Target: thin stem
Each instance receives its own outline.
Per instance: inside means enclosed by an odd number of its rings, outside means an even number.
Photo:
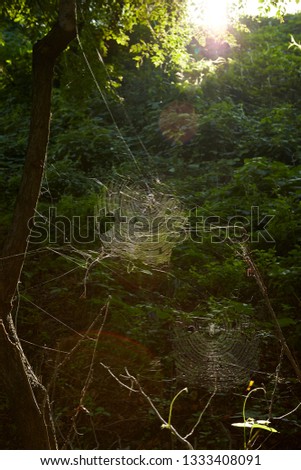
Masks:
[[[245,398],[243,405],[243,410],[242,410],[244,426],[244,447],[245,451],[247,449],[246,434],[246,404],[251,394],[257,391],[262,390],[264,393],[265,395],[266,391],[263,387],[259,387],[254,389],[249,391],[249,392]],[[251,432],[250,435],[249,442],[251,437]],[[251,427],[251,431],[252,433],[252,429]]]
[[[64,448],[70,440],[72,432],[73,430],[77,434],[76,427],[76,422],[79,415],[81,411],[85,411],[89,414],[84,405],[84,401],[89,387],[93,379],[93,372],[96,358],[96,354],[101,334],[107,318],[109,307],[110,300],[108,300],[106,304],[102,309],[100,313],[94,321],[93,325],[100,316],[103,310],[105,310],[101,325],[97,333],[93,350],[89,369],[86,378],[85,382],[82,388],[80,396],[79,403],[72,418],[72,426],[65,440],[63,448]],[[70,351],[69,356],[78,348],[78,345],[82,343],[83,339],[80,339],[72,350]],[[67,357],[57,366],[59,367],[69,358]],[[86,339],[88,337],[88,333],[85,336]],[[88,331],[91,331],[91,325]]]
[[[273,417],[273,419],[281,419],[286,417],[293,413],[301,406],[301,401],[294,409],[287,413],[279,417]]]
[[[278,338],[282,346],[284,351],[292,366],[297,376],[299,381],[301,382],[301,370],[290,349],[283,334],[282,330],[277,318],[276,314],[272,305],[269,297],[267,288],[265,284],[257,267],[251,257],[246,246],[242,246],[242,252],[243,258],[246,262],[248,264],[249,268],[253,274],[261,292],[269,313],[274,323],[276,330]]]
[[[205,406],[201,412],[199,416],[197,421],[190,432],[185,436],[185,440],[186,439],[192,435],[199,424],[200,423],[202,418],[204,414],[211,402],[216,393],[216,387],[215,389],[209,398]]]
[[[176,400],[184,391],[188,393],[188,388],[186,387],[184,388],[178,392],[172,400],[170,404],[169,414],[168,419],[168,427],[172,426],[171,425],[171,421],[172,413],[173,406]]]
[[[122,377],[126,379],[131,381],[131,388],[123,382],[111,371],[110,367],[102,363],[100,363],[120,385],[134,392],[138,392],[144,397],[151,407],[161,422],[164,428],[168,428],[174,434],[178,440],[182,443],[190,450],[195,450],[190,443],[185,437],[181,436],[174,426],[170,424],[164,419],[155,405],[151,399],[145,392],[141,386],[138,380],[128,372],[127,368],[125,368],[126,375]],[[137,388],[135,390],[133,387],[134,383]],[[179,394],[172,400],[174,401]],[[181,392],[185,390],[184,388]]]

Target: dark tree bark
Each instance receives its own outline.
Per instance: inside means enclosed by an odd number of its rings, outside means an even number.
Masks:
[[[30,222],[34,216],[40,192],[42,179],[45,165],[49,136],[52,86],[55,62],[58,56],[76,36],[76,0],[60,0],[58,20],[50,32],[34,45],[32,65],[33,69],[33,92],[32,111],[28,145],[22,179],[16,202],[11,228],[0,259],[0,378],[10,403],[10,409],[16,426],[19,449],[56,449],[55,431],[53,426],[47,392],[34,373],[23,351],[13,323],[12,314],[13,305],[27,250],[30,231]]]

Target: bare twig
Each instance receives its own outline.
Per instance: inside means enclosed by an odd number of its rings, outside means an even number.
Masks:
[[[273,417],[273,419],[280,419],[284,418],[293,413],[301,406],[301,401],[294,409],[287,413],[279,417]]]
[[[79,339],[73,348],[68,352],[66,357],[58,364],[56,366],[56,372],[68,362],[73,354],[80,346],[85,340],[89,339],[92,341],[98,342],[96,341],[98,340],[94,338],[90,338],[89,335],[94,328],[96,324],[104,313],[103,319],[100,328],[99,328],[97,337],[98,339],[98,337],[102,331],[107,317],[110,300],[110,297],[106,304],[102,307],[100,312],[99,313],[90,325],[88,329],[86,331],[84,335],[81,334],[74,330],[80,337]],[[49,387],[53,384],[52,380],[49,385]],[[63,351],[58,351],[61,352]]]
[[[250,253],[245,245],[241,245],[242,247],[242,256],[245,261],[248,265],[250,271],[255,279],[260,290],[271,318],[272,319],[276,330],[277,336],[282,346],[284,351],[294,370],[299,381],[301,382],[301,370],[290,349],[283,334],[281,327],[279,323],[275,312],[270,300],[267,288],[257,267],[251,257]]]
[[[283,348],[282,346],[281,350],[279,362],[276,368],[275,375],[274,387],[272,393],[269,409],[269,421],[272,417],[272,410],[274,399],[279,379],[279,376],[282,362],[283,356]]]
[[[125,369],[126,374],[122,376],[125,380],[131,380],[131,388],[121,380],[111,371],[110,367],[102,363],[99,364],[106,369],[110,374],[120,385],[133,392],[140,393],[144,397],[151,407],[161,422],[164,427],[170,429],[171,433],[175,435],[178,440],[183,444],[190,450],[193,450],[191,443],[184,437],[180,435],[178,431],[174,427],[174,426],[168,423],[162,416],[150,397],[146,393],[141,386],[139,382],[135,377],[130,374],[126,368]],[[134,384],[137,388],[132,388]]]
[[[209,406],[212,400],[215,395],[217,390],[215,386],[215,388],[213,392],[210,396],[205,406],[201,412],[199,416],[197,421],[190,432],[184,437],[186,439],[192,435],[197,427],[200,423],[203,416],[205,412]]]
[[[85,412],[86,414],[91,415],[84,405],[84,401],[89,387],[93,379],[93,374],[96,357],[97,348],[101,334],[107,318],[110,300],[110,298],[106,304],[101,310],[99,314],[90,326],[88,331],[86,333],[85,338],[89,338],[89,333],[99,318],[102,314],[103,310],[105,310],[100,328],[98,330],[95,340],[93,339],[95,342],[92,354],[90,365],[85,382],[81,390],[79,403],[75,410],[74,414],[72,417],[72,425],[66,438],[63,447],[64,449],[69,441],[70,443],[72,432],[78,435],[76,428],[76,422],[78,417],[81,412]],[[56,368],[61,367],[71,356],[74,352],[84,340],[82,337],[76,344],[75,346],[59,365]]]
[[[86,270],[83,282],[83,285],[84,289],[80,297],[82,299],[86,299],[87,293],[87,284],[90,272],[94,266],[94,265],[99,263],[102,260],[111,256],[109,255],[101,255],[101,254],[89,264]]]

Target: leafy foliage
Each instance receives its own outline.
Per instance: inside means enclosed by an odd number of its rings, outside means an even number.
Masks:
[[[173,426],[188,429],[205,402],[202,384],[175,402],[171,401],[177,394],[171,336],[175,321],[227,315],[232,321],[247,314],[253,319],[262,339],[260,370],[254,371],[254,378],[265,385],[276,415],[285,414],[297,399],[299,389],[288,364],[281,365],[283,375],[275,385],[275,370],[279,364],[279,347],[257,286],[241,253],[241,244],[248,245],[266,284],[279,321],[296,356],[300,357],[301,326],[299,308],[301,217],[300,51],[288,47],[291,33],[299,43],[300,15],[287,16],[282,23],[273,19],[242,19],[245,28],[232,28],[227,56],[214,59],[192,53],[188,29],[182,29],[181,1],[142,2],[138,1],[83,2],[79,10],[81,45],[93,72],[92,78],[79,44],[73,44],[57,64],[53,98],[53,111],[48,159],[36,221],[47,236],[37,241],[34,231],[19,290],[20,300],[16,317],[24,347],[34,366],[50,383],[59,357],[35,345],[58,349],[70,339],[70,349],[77,343],[73,331],[86,332],[110,295],[110,306],[104,329],[110,331],[96,353],[120,368],[124,345],[135,345],[134,351],[127,349],[127,366],[138,367],[158,405],[167,415],[173,406]],[[88,237],[83,243],[60,228],[58,233],[50,211],[61,221],[73,219],[71,229],[95,235],[94,217],[101,186],[108,185],[117,176],[149,182],[154,177],[164,182],[169,192],[179,198],[185,209],[188,221],[184,239],[173,251],[171,263],[159,269],[110,257],[104,257],[99,237]],[[30,64],[29,58],[32,45],[52,23],[55,2],[4,2],[1,10],[0,95],[4,104],[0,111],[1,145],[1,241],[5,234],[18,186],[25,152],[29,110]],[[133,408],[141,409],[136,398],[123,408],[125,423],[102,437],[115,419],[121,392],[99,372],[95,387],[88,391],[79,423],[80,439],[75,445],[84,449],[94,446],[132,448],[140,444],[153,448],[169,448],[177,444],[156,434],[154,415],[143,407],[134,417]],[[61,370],[57,381],[64,393],[53,391],[56,398],[55,416],[64,440],[70,429],[70,421],[91,361],[91,347],[85,344],[70,359],[69,366]],[[231,420],[239,418],[240,406],[235,397],[221,391],[196,440],[197,448],[233,448],[240,445],[240,434],[231,428]],[[273,436],[276,448],[300,444],[293,426],[281,423],[288,438]],[[165,121],[170,128],[162,127],[162,114],[176,108],[181,112]],[[127,435],[127,420],[137,423],[140,435]],[[262,402],[255,402],[256,420],[261,418]],[[199,39],[205,49],[206,36],[201,31]],[[151,374],[145,365],[158,367]],[[191,122],[194,132],[187,133]]]

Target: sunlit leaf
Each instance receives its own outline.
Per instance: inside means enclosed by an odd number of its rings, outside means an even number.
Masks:
[[[265,430],[269,432],[276,433],[278,433],[278,431],[274,428],[260,424],[255,424],[251,427],[254,428],[261,429]]]

